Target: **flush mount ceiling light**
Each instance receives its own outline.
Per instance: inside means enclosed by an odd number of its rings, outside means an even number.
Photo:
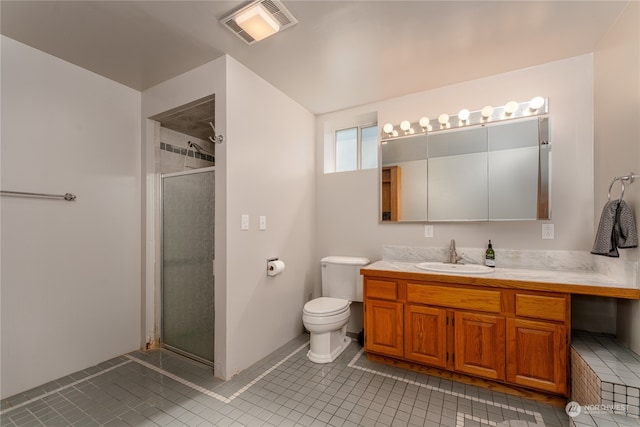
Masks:
[[[256,0],[230,15],[219,21],[248,44],[251,45],[289,27],[294,25],[298,22],[279,0]]]
[[[257,4],[255,7],[247,10],[236,17],[236,23],[253,38],[257,41],[259,41],[274,34],[279,31],[280,25],[272,17],[261,4]]]

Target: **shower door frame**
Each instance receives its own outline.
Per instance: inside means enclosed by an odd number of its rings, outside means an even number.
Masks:
[[[199,173],[214,172],[214,180],[216,166],[191,169],[176,172],[160,173],[159,209],[160,255],[159,263],[160,281],[160,302],[159,313],[160,317],[159,322],[160,329],[159,338],[159,346],[188,358],[215,368],[215,337],[216,333],[215,312],[215,295],[214,298],[214,335],[213,339],[214,349],[214,360],[212,361],[203,358],[176,347],[166,344],[164,341],[163,318],[164,320],[164,270],[163,266],[164,254],[164,204],[164,178],[168,178],[185,175],[191,175]],[[214,232],[214,242],[212,242],[214,249],[214,258],[212,261],[212,275],[214,278],[214,296],[215,294],[215,236],[218,234]],[[214,208],[214,228],[215,226],[215,206]]]

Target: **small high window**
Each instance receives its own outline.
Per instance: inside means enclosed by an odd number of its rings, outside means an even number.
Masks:
[[[377,125],[374,124],[348,128],[335,131],[334,160],[334,167],[332,171],[338,172],[377,168],[378,164],[378,135]]]

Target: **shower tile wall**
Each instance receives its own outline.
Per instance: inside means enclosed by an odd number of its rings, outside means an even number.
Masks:
[[[166,173],[177,172],[189,169],[193,169],[214,166],[213,157],[204,154],[200,157],[194,149],[188,147],[188,141],[196,143],[202,147],[207,151],[214,152],[214,145],[209,141],[200,139],[165,128],[160,127],[160,140],[155,148],[156,152],[156,171],[160,173]]]

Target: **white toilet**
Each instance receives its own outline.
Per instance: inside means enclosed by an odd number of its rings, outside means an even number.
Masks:
[[[361,267],[370,263],[369,259],[361,257],[329,256],[321,259],[322,273],[322,296],[305,303],[303,310],[303,324],[310,333],[310,349],[307,355],[312,362],[319,363],[329,363],[333,361],[341,354],[351,341],[346,335],[346,330],[350,315],[350,302],[355,301],[362,302],[362,277],[359,271]]]

